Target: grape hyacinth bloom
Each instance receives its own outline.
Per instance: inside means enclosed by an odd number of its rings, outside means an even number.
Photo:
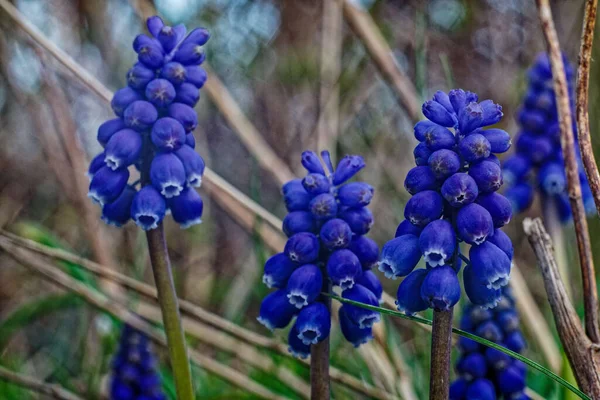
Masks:
[[[330,285],[341,291],[341,296],[347,299],[376,306],[380,303],[383,291],[380,281],[370,269],[377,263],[379,252],[377,244],[366,236],[373,223],[373,216],[367,207],[370,203],[374,192],[372,186],[362,182],[347,182],[365,166],[362,157],[354,155],[343,157],[334,170],[328,151],[321,152],[324,166],[316,153],[306,150],[302,155],[302,164],[309,173],[302,179],[295,179],[283,185],[282,191],[288,213],[283,222],[283,230],[288,237],[284,250],[268,259],[264,268],[263,282],[275,291],[266,296],[261,305],[258,321],[271,330],[284,328],[295,318],[288,339],[289,350],[295,357],[306,358],[310,353],[310,346],[327,339],[331,328],[331,312],[320,297],[321,291],[327,291]],[[379,313],[345,303],[339,310],[340,327],[345,338],[357,347],[373,338],[372,325],[380,320]]]
[[[490,100],[479,101],[476,94],[456,88],[448,93],[439,91],[423,105],[423,113],[428,119],[415,124],[414,134],[419,143],[414,152],[416,166],[407,173],[404,186],[412,196],[406,204],[404,212],[405,220],[399,224],[395,237],[383,246],[379,262],[379,270],[389,278],[406,277],[399,286],[397,296],[398,309],[410,315],[429,308],[439,311],[447,311],[459,301],[461,288],[458,275],[463,259],[469,263],[464,272],[465,291],[473,303],[485,307],[493,307],[500,298],[501,288],[508,283],[512,257],[512,243],[500,229],[510,221],[512,211],[509,200],[497,192],[503,181],[501,168],[495,154],[507,151],[511,147],[510,134],[500,129],[487,127],[499,122],[503,116],[501,107]],[[460,253],[459,242],[470,245],[468,258]],[[425,269],[415,269],[422,258],[425,264]]]
[[[521,362],[499,351],[479,344],[462,336],[459,340],[460,355],[455,366],[458,378],[450,385],[450,400],[491,399],[503,400],[522,399],[530,399],[524,392],[526,387],[526,366]],[[460,328],[494,342],[518,353],[522,353],[526,346],[525,341],[520,329],[520,320],[511,291],[507,286],[501,289],[502,296],[497,307],[491,310],[468,304],[464,307],[460,324]]]
[[[157,370],[156,360],[151,350],[149,339],[129,325],[125,325],[122,331],[118,350],[112,362],[112,374],[110,388],[110,400],[128,400],[133,399],[156,400],[165,400],[167,398],[163,392],[160,377]]]
[[[503,162],[502,166],[504,179],[507,185],[505,195],[509,200],[515,213],[523,212],[532,204],[535,192],[539,192],[543,201],[554,201],[560,221],[567,224],[572,219],[567,190],[567,183],[561,146],[556,97],[553,89],[551,65],[547,54],[540,54],[528,73],[528,85],[522,106],[516,117],[520,130],[516,136],[516,152]],[[584,204],[588,215],[594,215],[596,211],[592,195],[581,161],[579,161],[579,176]],[[568,86],[571,110],[574,111],[574,95],[573,91],[574,69],[563,55]],[[575,121],[572,126],[577,140]],[[579,149],[576,144],[576,155],[580,158]]]
[[[156,229],[169,209],[174,220],[183,228],[200,223],[203,209],[202,199],[194,188],[200,186],[205,164],[201,156],[194,150],[195,140],[192,132],[198,124],[197,115],[193,108],[198,100],[199,92],[206,80],[206,73],[200,66],[204,60],[203,45],[209,40],[209,32],[203,28],[194,29],[186,37],[186,29],[182,24],[172,27],[165,25],[158,16],[147,19],[147,26],[151,36],[141,34],[134,39],[133,47],[139,59],[127,73],[127,86],[117,91],[110,103],[116,117],[101,124],[96,137],[105,150],[92,160],[88,172],[91,181],[88,196],[102,207],[102,220],[111,225],[122,226],[131,219],[144,230]],[[130,176],[134,174],[136,167],[140,171],[141,180],[129,184]]]

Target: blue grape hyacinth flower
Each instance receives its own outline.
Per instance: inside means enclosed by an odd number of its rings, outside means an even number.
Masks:
[[[258,320],[269,329],[280,329],[289,325],[295,317],[288,339],[289,350],[294,356],[305,358],[310,354],[310,346],[327,339],[331,328],[331,312],[320,299],[319,295],[331,285],[340,290],[342,297],[376,306],[380,303],[383,291],[380,281],[370,269],[377,263],[379,252],[377,244],[366,236],[373,223],[373,216],[368,208],[374,193],[373,187],[363,182],[347,182],[366,165],[361,156],[352,155],[343,157],[334,170],[328,151],[321,152],[323,164],[315,152],[305,151],[302,155],[302,164],[309,173],[302,179],[295,179],[283,185],[282,192],[288,213],[283,222],[283,230],[288,237],[284,250],[268,259],[264,268],[263,282],[275,291],[266,296],[261,305]],[[340,327],[345,338],[357,347],[373,338],[372,327],[380,318],[379,313],[344,303],[339,312]]]
[[[184,228],[200,223],[203,210],[203,201],[194,188],[200,186],[205,167],[204,159],[195,151],[195,140],[192,132],[199,122],[194,107],[199,98],[199,92],[206,80],[206,73],[200,66],[204,60],[203,46],[209,39],[209,32],[203,28],[194,29],[186,37],[186,28],[182,24],[172,27],[165,25],[158,16],[147,19],[147,27],[151,36],[141,34],[134,39],[133,47],[138,56],[138,62],[127,72],[127,86],[116,91],[111,102],[111,107],[117,117],[101,124],[96,138],[105,150],[92,160],[87,173],[91,180],[88,196],[102,207],[102,220],[111,225],[122,226],[131,219],[144,230],[155,229],[162,221],[169,209],[175,222]],[[139,181],[129,183],[130,177],[135,174],[136,168],[141,174],[141,189]]]
[[[516,136],[516,152],[503,162],[502,166],[504,179],[507,184],[505,195],[509,200],[515,213],[520,213],[529,208],[533,201],[535,193],[539,193],[543,200],[553,200],[557,207],[558,216],[563,223],[568,223],[572,219],[567,190],[567,185],[560,136],[556,98],[553,88],[551,66],[547,54],[540,54],[527,74],[528,86],[522,105],[516,117],[520,130]],[[590,188],[580,160],[579,161],[579,177],[584,205],[589,216],[597,213]],[[574,111],[574,69],[563,55],[568,86],[571,110]],[[576,156],[580,159],[579,149],[576,145]],[[574,120],[573,129],[576,133],[576,125]]]
[[[457,374],[457,379],[450,385],[450,400],[493,399],[491,400],[530,399],[525,393],[527,372],[525,364],[497,350],[479,344],[467,338],[461,337],[459,341],[460,356],[457,361],[455,367]],[[503,346],[518,353],[522,353],[526,347],[526,342],[521,332],[519,315],[516,310],[513,296],[509,287],[505,287],[501,289],[502,295],[497,307],[492,310],[469,304],[464,307],[460,324],[461,329],[478,335]]]
[[[157,371],[156,360],[152,352],[148,338],[130,326],[125,324],[122,331],[118,350],[112,362],[112,374],[110,388],[110,400],[129,400],[133,399],[156,400],[167,400],[162,388],[161,381]]]
[[[500,299],[501,288],[508,283],[512,257],[512,243],[500,229],[510,221],[512,212],[510,202],[496,191],[502,186],[503,180],[500,163],[494,153],[503,153],[511,147],[510,134],[500,129],[487,127],[500,121],[503,115],[501,107],[490,100],[479,101],[476,94],[456,88],[448,93],[439,91],[423,105],[423,114],[428,118],[415,124],[414,135],[419,142],[414,152],[416,166],[407,173],[404,187],[412,195],[405,207],[403,220],[398,226],[395,237],[383,246],[379,262],[379,270],[389,278],[406,277],[398,287],[397,302],[398,309],[408,314],[414,314],[425,309],[448,310],[458,302],[462,291],[458,275],[463,259],[469,263],[464,271],[464,288],[472,302],[480,306],[493,307]],[[470,245],[469,256],[461,255],[459,247],[460,241]],[[422,258],[425,264],[425,269],[415,269]]]

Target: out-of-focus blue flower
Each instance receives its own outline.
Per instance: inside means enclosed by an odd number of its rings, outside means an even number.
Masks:
[[[204,28],[197,28],[184,38],[186,30],[183,25],[167,26],[157,16],[147,19],[147,26],[151,36],[138,34],[133,43],[133,49],[138,55],[138,61],[127,73],[127,86],[116,91],[111,102],[111,107],[118,118],[109,120],[100,125],[97,135],[98,142],[106,149],[92,160],[88,172],[91,179],[89,197],[103,206],[102,219],[109,224],[121,226],[131,218],[144,230],[156,228],[163,218],[168,204],[174,220],[184,228],[201,222],[203,206],[201,197],[192,187],[199,187],[206,163],[194,150],[195,142],[192,132],[198,124],[197,115],[193,108],[199,97],[199,90],[206,80],[206,74],[200,66],[204,59],[202,47],[210,37]],[[152,184],[155,188],[138,188],[139,181],[128,185],[132,165],[142,171],[142,176],[147,176],[149,182],[141,181],[142,185]]]

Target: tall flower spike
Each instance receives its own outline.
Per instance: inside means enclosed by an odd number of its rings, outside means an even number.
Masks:
[[[172,27],[164,25],[160,17],[148,18],[147,25],[151,35],[138,35],[133,42],[133,49],[138,55],[138,61],[127,73],[127,86],[116,91],[111,102],[112,109],[117,117],[100,124],[96,139],[106,149],[94,158],[88,170],[91,181],[88,196],[103,207],[102,218],[108,224],[122,226],[131,218],[144,230],[155,229],[163,219],[168,205],[174,220],[184,228],[200,223],[203,209],[202,199],[193,188],[200,186],[205,164],[201,156],[194,151],[195,141],[192,132],[198,124],[198,117],[193,108],[199,97],[199,91],[206,79],[206,74],[200,66],[204,59],[202,48],[210,36],[204,28],[195,29],[184,39],[186,29],[182,24]],[[131,166],[135,166],[149,177],[155,191],[149,186],[141,188],[136,184],[127,184],[131,174],[138,174]],[[140,181],[135,176],[132,180]]]
[[[405,205],[404,220],[398,226],[395,237],[383,245],[378,268],[389,278],[405,277],[398,288],[397,299],[398,309],[410,315],[429,308],[439,311],[448,310],[458,302],[462,290],[458,276],[462,261],[458,242],[462,241],[472,246],[469,254],[471,258],[463,274],[465,290],[472,302],[489,308],[498,302],[501,288],[508,283],[512,256],[512,245],[509,238],[498,229],[509,222],[512,214],[509,200],[497,192],[503,181],[499,160],[494,154],[507,151],[511,144],[509,134],[501,129],[487,127],[500,121],[503,108],[489,100],[479,102],[477,94],[458,89],[446,93],[438,91],[431,100],[423,104],[423,113],[429,119],[416,123],[413,134],[419,142],[414,152],[416,165],[406,176],[405,187],[412,196]],[[515,162],[515,176],[521,174],[522,167]],[[424,259],[425,269],[416,267]]]
[[[374,196],[374,188],[363,182],[347,182],[365,166],[362,157],[352,155],[343,157],[335,169],[328,151],[321,152],[322,162],[314,151],[304,151],[300,161],[308,173],[301,179],[295,179],[283,185],[282,192],[288,213],[283,222],[283,231],[289,237],[282,252],[268,259],[264,268],[263,282],[268,286],[279,289],[263,299],[258,320],[269,329],[285,328],[297,316],[288,336],[289,352],[302,359],[308,356],[312,345],[328,339],[332,315],[319,295],[331,285],[339,287],[345,298],[378,306],[384,291],[379,280],[370,269],[378,262],[379,248],[373,240],[365,236],[372,226],[373,216],[367,207]],[[372,325],[380,319],[379,313],[346,304],[339,311],[341,329],[344,336],[351,344],[357,347],[373,338]]]

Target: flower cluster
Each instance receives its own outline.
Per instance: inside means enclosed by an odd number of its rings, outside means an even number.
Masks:
[[[397,308],[410,315],[426,309],[447,310],[460,299],[461,289],[457,274],[461,266],[461,256],[458,244],[460,240],[470,245],[469,260],[463,274],[466,293],[474,304],[492,308],[499,299],[502,287],[508,283],[512,256],[512,243],[506,234],[499,229],[511,219],[511,204],[505,197],[497,193],[503,182],[499,159],[492,153],[504,153],[511,146],[510,135],[501,129],[482,129],[498,122],[503,116],[501,107],[489,100],[479,102],[476,94],[459,89],[445,93],[438,90],[431,100],[424,103],[422,110],[427,119],[416,124],[414,128],[415,137],[420,142],[413,151],[417,166],[409,171],[405,180],[405,187],[412,196],[406,205],[404,212],[405,219],[398,227],[395,238],[384,245],[378,268],[389,278],[406,277],[398,288]],[[426,269],[414,269],[422,257],[426,262]]]
[[[345,183],[366,165],[361,157],[354,155],[344,157],[334,170],[328,151],[321,152],[327,173],[316,153],[306,150],[302,155],[302,164],[309,173],[302,179],[294,179],[283,186],[283,195],[288,213],[283,222],[283,229],[288,238],[284,251],[271,257],[265,264],[263,281],[268,287],[278,289],[265,297],[261,305],[259,321],[271,330],[285,327],[297,316],[289,334],[289,349],[292,354],[304,358],[310,354],[310,346],[328,338],[331,325],[330,309],[318,299],[321,291],[328,290],[330,283],[340,289],[344,298],[375,306],[379,305],[383,290],[380,282],[371,269],[377,262],[379,251],[377,243],[365,236],[373,225],[373,215],[367,207],[371,201],[374,191],[368,183],[358,182]],[[345,303],[338,312],[342,332],[346,339],[357,347],[372,338],[372,325],[380,320],[379,313]]]
[[[169,209],[174,220],[184,228],[200,222],[203,206],[202,200],[194,188],[200,186],[205,164],[200,155],[195,152],[195,140],[192,133],[198,122],[196,113],[193,108],[199,99],[199,90],[206,82],[206,72],[199,66],[205,59],[202,47],[210,37],[206,29],[196,28],[186,36],[186,29],[184,25],[166,26],[158,16],[147,19],[147,26],[152,37],[142,34],[134,38],[133,47],[138,55],[138,61],[127,73],[127,86],[117,91],[110,104],[117,117],[103,123],[98,130],[97,140],[105,149],[91,161],[88,174],[91,178],[88,196],[102,207],[102,218],[106,223],[118,226],[125,224],[131,218],[144,230],[155,229]],[[142,187],[138,192],[136,183],[128,184],[131,165],[141,171]]]
[[[150,344],[147,337],[128,325],[125,325],[122,332],[118,351],[113,361],[113,371],[110,389],[110,400],[167,400],[163,392],[160,379],[156,369],[156,361],[150,349]]]
[[[461,337],[459,343],[461,355],[456,364],[456,371],[459,376],[457,380],[452,383],[450,390],[450,400],[468,400],[472,399],[493,400],[497,399],[516,400],[525,400],[530,398],[524,393],[526,382],[526,365],[497,350],[483,346],[469,339]],[[519,316],[515,308],[514,300],[510,291],[507,286],[503,291],[503,296],[495,310],[487,310],[477,306],[469,305],[465,307],[461,321],[460,328],[496,343],[518,353],[522,352],[526,345],[525,340],[519,328]]]
[[[516,137],[516,153],[503,162],[503,177],[508,186],[505,194],[512,204],[515,213],[522,212],[532,204],[536,187],[544,198],[553,199],[562,222],[569,222],[572,217],[568,194],[564,163],[560,142],[560,132],[555,94],[553,88],[552,75],[549,57],[542,53],[528,72],[528,87],[522,107],[518,113],[517,118],[521,130]],[[591,191],[580,161],[579,174],[583,198],[588,214],[596,213]],[[566,75],[569,86],[571,109],[574,110],[573,95],[573,69],[567,59],[563,57]],[[573,122],[573,129],[576,130],[576,126]],[[579,151],[577,147],[577,155],[579,158]]]

